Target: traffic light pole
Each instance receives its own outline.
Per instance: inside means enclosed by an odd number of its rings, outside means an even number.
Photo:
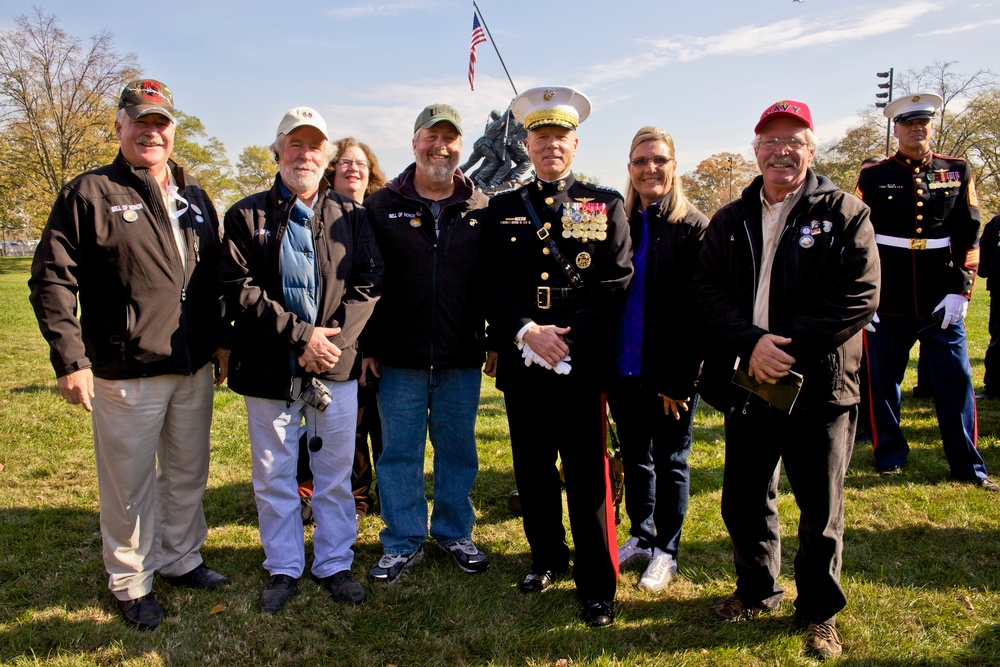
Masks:
[[[876,102],[876,107],[884,108],[892,101],[893,79],[894,71],[891,67],[888,72],[879,72],[875,75],[880,78],[888,78],[888,82],[878,84],[879,88],[888,92],[876,93],[876,98],[886,101],[880,101]],[[891,118],[887,118],[886,145],[885,150],[887,159],[890,156]]]

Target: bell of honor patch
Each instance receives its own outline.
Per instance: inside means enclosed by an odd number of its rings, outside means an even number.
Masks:
[[[133,210],[128,210],[123,213],[123,217],[125,221],[130,222],[135,222],[138,218],[138,214]]]
[[[799,242],[800,247],[805,248],[809,248],[814,245],[815,241],[811,235],[804,235],[800,237]]]

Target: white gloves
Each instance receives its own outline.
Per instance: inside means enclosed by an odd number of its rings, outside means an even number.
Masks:
[[[568,355],[562,360],[557,363],[555,368],[535,353],[528,344],[521,342],[521,346],[522,357],[525,362],[525,366],[529,366],[534,363],[547,369],[552,370],[561,375],[566,375],[570,373],[571,367],[568,362],[572,358]]]
[[[864,329],[870,332],[875,332],[875,328],[874,325],[880,322],[877,313],[873,313],[873,319],[869,323],[865,325]]]
[[[952,324],[960,323],[965,317],[967,313],[969,300],[960,294],[949,294],[935,307],[934,311],[944,310],[941,326],[941,329],[946,329]]]

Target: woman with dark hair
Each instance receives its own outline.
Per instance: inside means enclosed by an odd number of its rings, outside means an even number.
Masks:
[[[634,272],[620,323],[615,377],[607,396],[620,441],[625,475],[625,503],[631,526],[629,539],[619,548],[619,565],[641,558],[650,561],[638,585],[654,592],[665,588],[675,573],[681,530],[688,506],[690,471],[687,461],[691,446],[693,418],[698,402],[695,385],[703,358],[689,323],[697,310],[690,286],[708,219],[685,198],[676,164],[673,139],[664,129],[648,126],[637,131],[630,148],[625,203],[631,230]]]
[[[380,419],[376,398],[376,379],[363,376],[359,378],[358,397],[358,418],[356,436],[356,448],[351,478],[357,519],[367,516],[374,506],[374,496],[372,489],[374,478],[374,467],[382,450],[382,436]],[[349,136],[333,143],[334,156],[326,176],[336,192],[360,203],[369,195],[383,187],[386,181],[377,159],[369,146]],[[312,475],[308,465],[307,443],[303,440],[300,444],[299,468],[298,472],[299,492],[303,502],[303,519],[308,522],[312,517],[311,505]]]
[[[369,147],[351,137],[338,140],[334,145],[335,156],[331,164],[328,177],[335,191],[351,198],[360,203],[369,195],[382,188],[387,181],[379,165],[377,158]]]

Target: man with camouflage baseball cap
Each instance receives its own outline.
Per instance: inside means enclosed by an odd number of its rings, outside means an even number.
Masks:
[[[204,566],[200,550],[208,532],[202,504],[209,468],[209,435],[213,403],[213,356],[220,371],[215,383],[222,383],[227,373],[228,349],[222,349],[225,329],[219,303],[222,292],[216,268],[221,246],[216,210],[200,184],[170,159],[176,128],[172,93],[166,85],[151,79],[136,79],[123,87],[114,126],[121,150],[112,164],[84,173],[66,185],[59,194],[37,248],[29,278],[30,296],[64,399],[92,413],[104,558],[111,590],[126,623],[139,629],[153,629],[161,623],[165,613],[151,592],[155,571],[168,583],[198,589],[216,589],[230,580]],[[77,295],[87,318],[77,318]]]

